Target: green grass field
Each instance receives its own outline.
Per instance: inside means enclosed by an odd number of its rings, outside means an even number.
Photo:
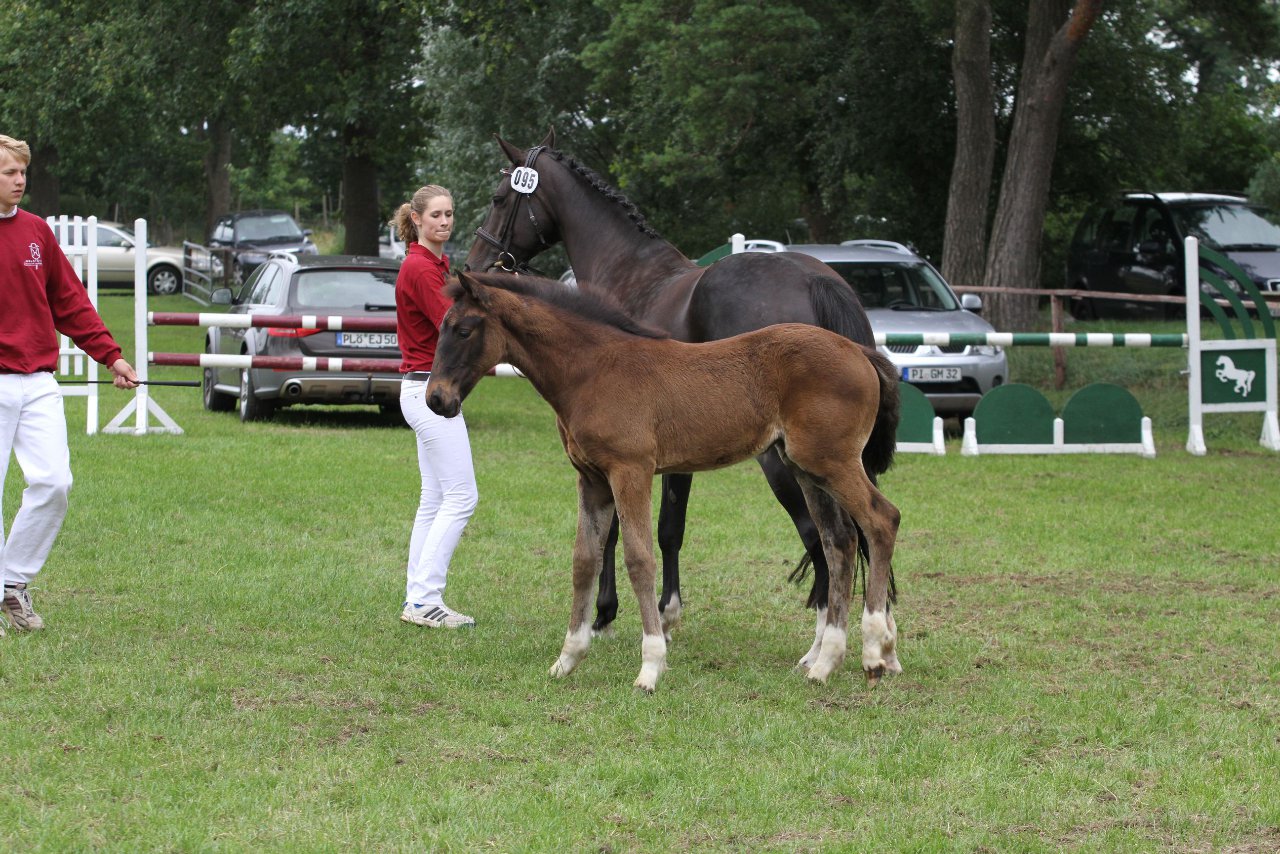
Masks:
[[[1071,379],[1129,383],[1155,422],[1158,457],[961,457],[954,437],[944,458],[903,455],[881,485],[904,514],[896,562],[903,675],[866,689],[855,650],[827,686],[813,686],[791,668],[812,641],[813,617],[785,577],[800,556],[798,541],[753,464],[697,477],[683,559],[686,611],[656,695],[637,695],[630,686],[640,666],[639,619],[626,589],[616,637],[600,640],[568,680],[547,677],[567,627],[576,489],[548,408],[523,380],[484,380],[466,405],[482,500],[452,564],[448,600],[480,622],[474,631],[419,630],[397,621],[418,478],[411,434],[368,407],[286,410],[272,423],[243,425],[232,415],[203,413],[196,390],[156,388],[153,395],[185,430],[184,436],[84,436],[84,402],[67,401],[76,484],[65,526],[33,597],[49,628],[0,640],[0,849],[48,851],[434,850],[449,851],[1269,851],[1280,848],[1280,678],[1276,628],[1280,604],[1280,543],[1275,520],[1280,457],[1256,446],[1261,417],[1208,417],[1208,457],[1187,456],[1181,352],[1070,352]],[[132,358],[131,299],[108,291],[102,312]],[[1046,387],[1049,352],[1016,352],[1013,378]],[[152,350],[199,351],[200,329],[154,329]],[[3,491],[6,526],[19,505],[22,475],[12,464]],[[128,402],[126,393],[103,390],[103,424]],[[152,378],[195,379],[196,369],[154,369]],[[191,302],[155,299],[157,310],[195,310]]]

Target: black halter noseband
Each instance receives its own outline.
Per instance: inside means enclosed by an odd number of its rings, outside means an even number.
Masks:
[[[518,219],[522,200],[528,204],[528,217],[543,247],[549,246],[536,214],[533,196],[536,192],[536,187],[533,194],[516,191],[520,197],[503,223],[499,238],[492,235],[481,226],[476,231],[476,236],[500,251],[497,257],[484,271],[496,269],[511,273],[528,272],[539,272],[530,268],[527,261],[517,262],[510,250],[515,225]],[[537,146],[528,152],[524,166],[532,170],[541,153],[545,150],[547,146]],[[511,174],[509,169],[502,169],[503,174]]]

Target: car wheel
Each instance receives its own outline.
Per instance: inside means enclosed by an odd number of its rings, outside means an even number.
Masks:
[[[1070,303],[1070,313],[1075,319],[1083,321],[1093,321],[1098,319],[1098,313],[1096,304],[1093,299],[1081,298],[1073,298]],[[1077,288],[1081,290],[1089,289],[1083,285],[1078,285]]]
[[[251,369],[242,369],[241,374],[241,379],[239,401],[239,409],[240,421],[245,422],[264,420],[270,418],[274,409],[274,405],[258,397],[253,386]]]
[[[177,293],[181,287],[181,275],[176,268],[169,266],[158,266],[151,271],[148,276],[148,282],[149,292],[156,295],[171,295]]]
[[[205,368],[202,373],[202,394],[204,407],[207,411],[224,412],[230,411],[235,407],[236,397],[219,391],[214,388],[215,372],[213,368]]]

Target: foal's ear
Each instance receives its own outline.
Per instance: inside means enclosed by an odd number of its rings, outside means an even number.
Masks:
[[[548,133],[540,145],[546,148],[555,148],[555,134],[554,127],[549,127]]]
[[[519,166],[523,165],[525,157],[525,152],[504,140],[496,134],[493,136],[513,165]]]
[[[469,274],[465,272],[458,273],[458,281],[461,292],[472,299],[483,307],[488,307],[489,301],[488,291],[482,284]]]

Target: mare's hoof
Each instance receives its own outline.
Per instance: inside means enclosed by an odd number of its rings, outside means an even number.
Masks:
[[[886,672],[886,667],[882,665],[877,667],[865,670],[868,687],[874,689]]]
[[[615,633],[614,627],[612,623],[597,628],[594,625],[591,633],[593,638],[610,638],[614,637]]]

